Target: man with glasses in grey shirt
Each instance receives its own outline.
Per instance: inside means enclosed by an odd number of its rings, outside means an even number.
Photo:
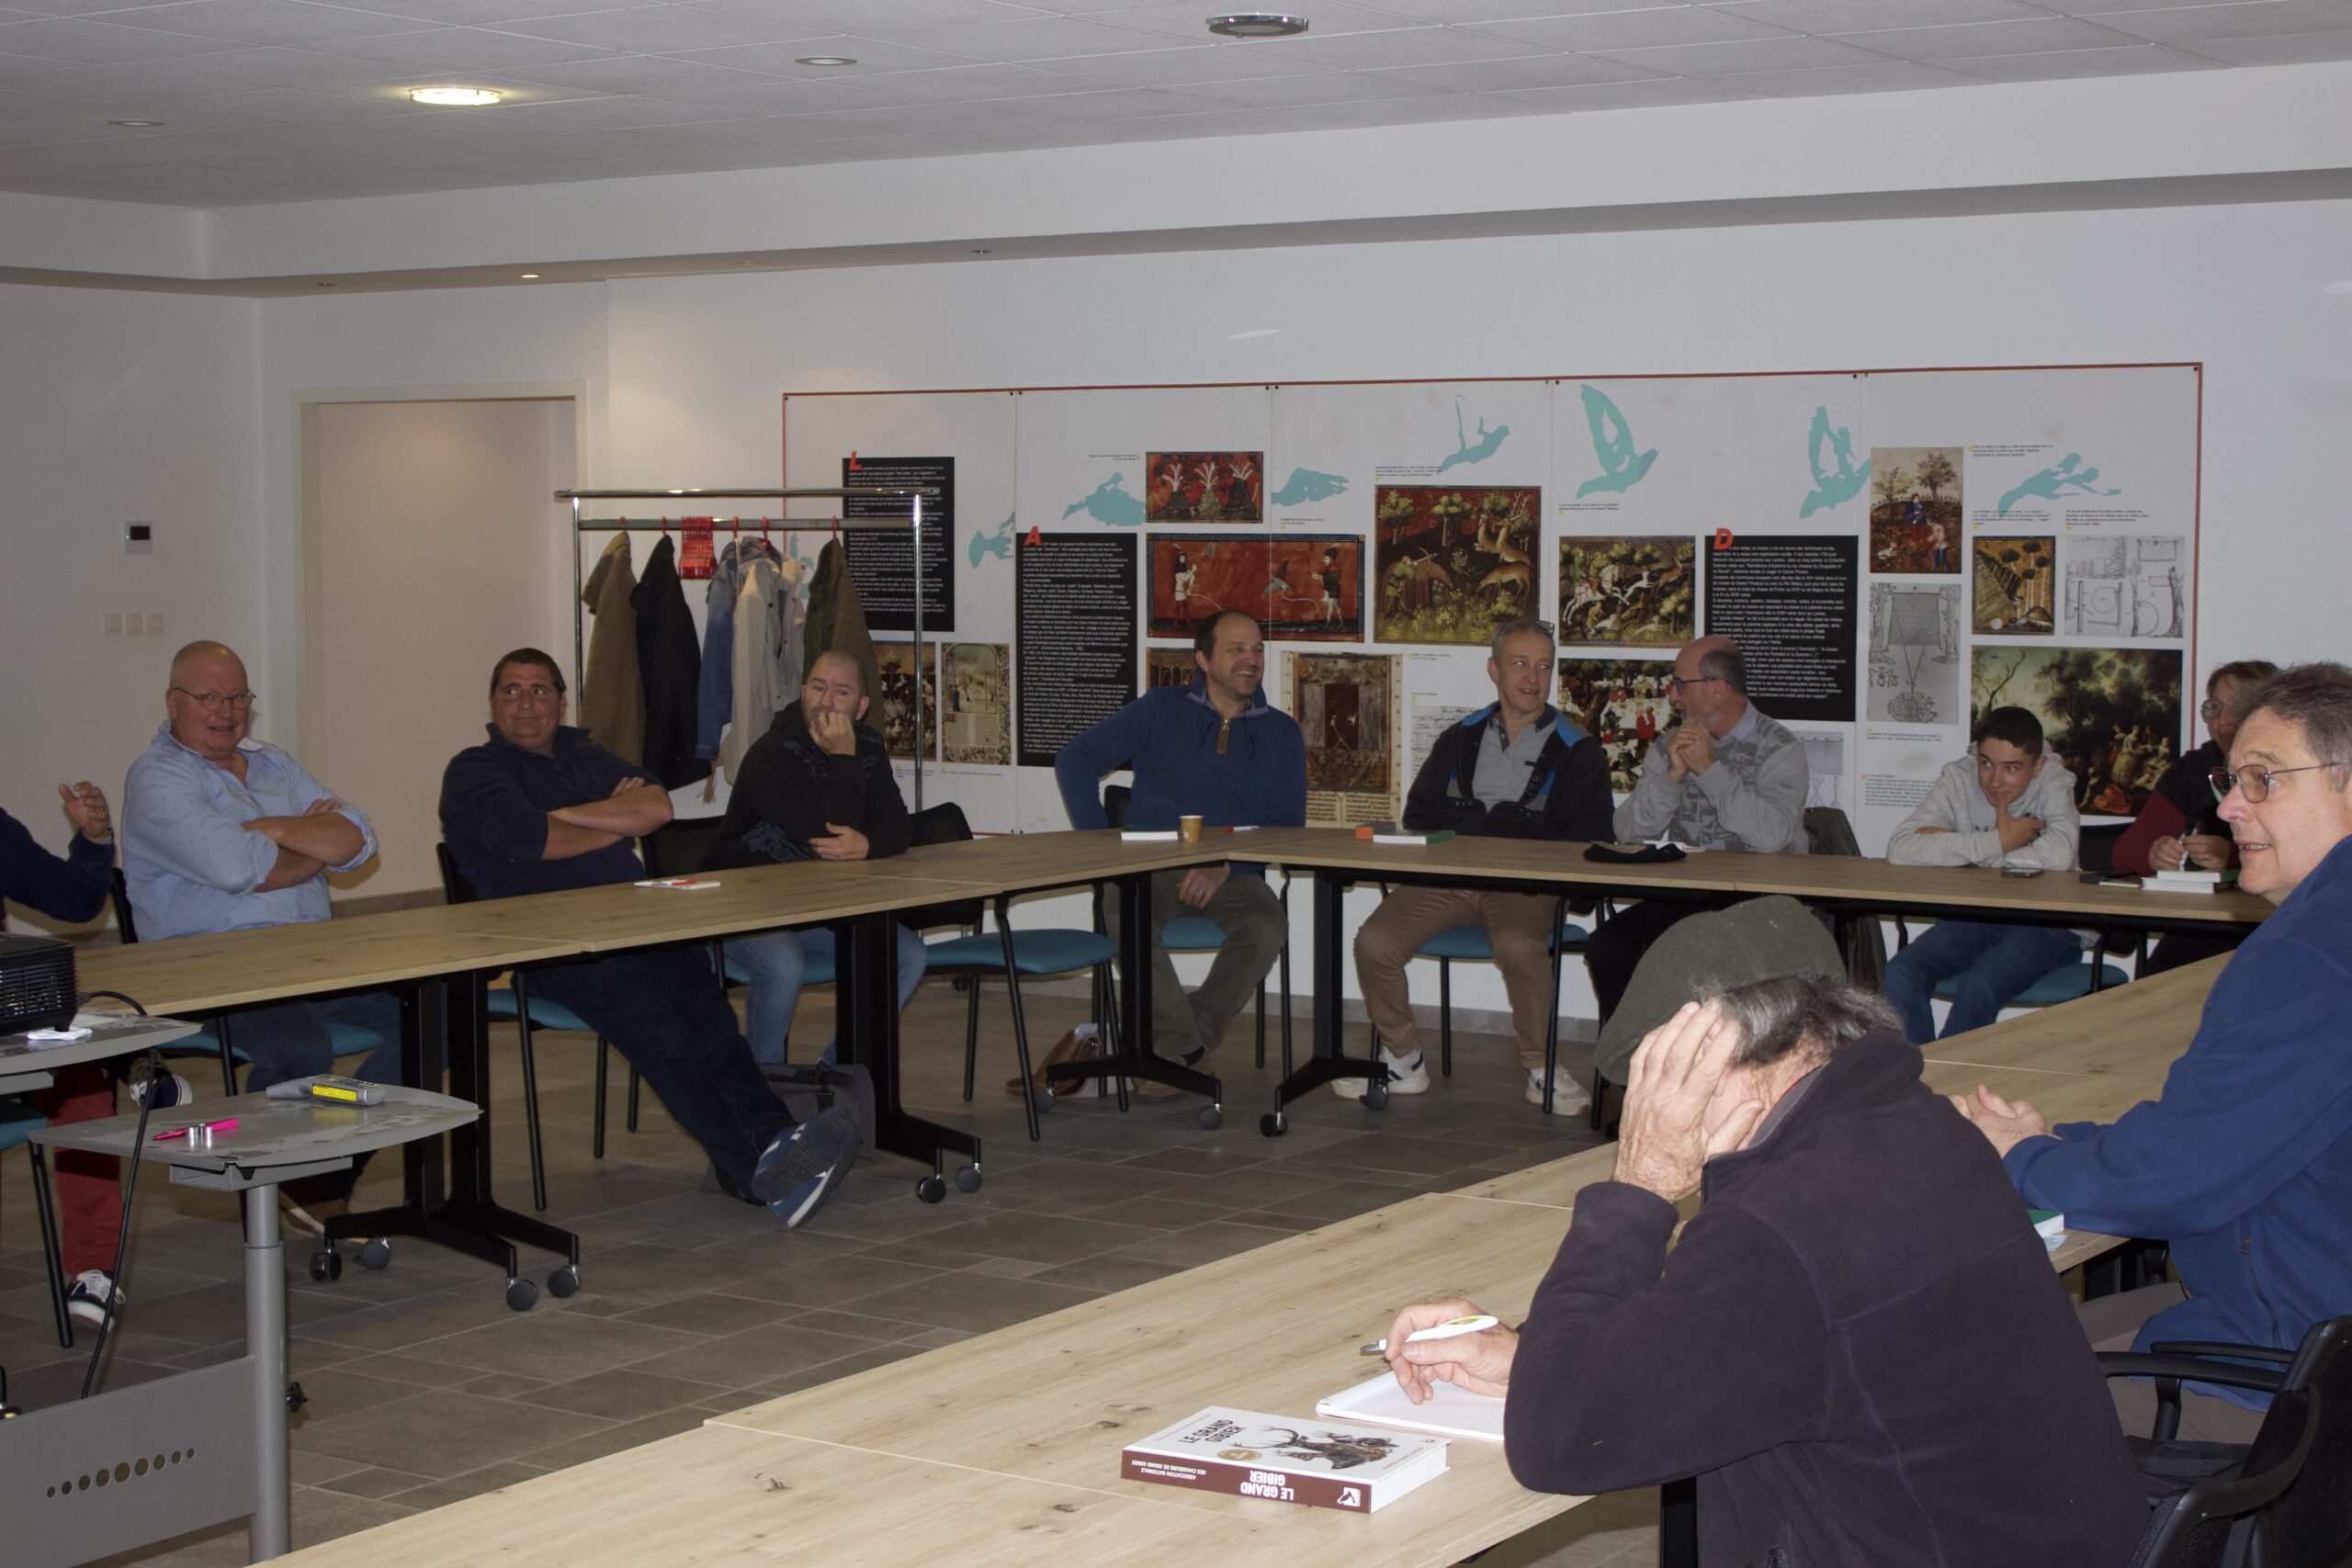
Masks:
[[[1677,655],[1669,689],[1684,718],[1680,726],[1648,748],[1635,788],[1613,813],[1616,838],[1627,841],[1666,839],[1700,849],[1801,854],[1808,848],[1802,818],[1810,775],[1804,746],[1792,733],[1748,702],[1745,661],[1737,644],[1718,635],[1685,643]],[[1703,907],[1680,902],[1645,901],[1630,905],[1597,926],[1584,955],[1603,1022],[1613,1013],[1645,953],[1669,927]]]

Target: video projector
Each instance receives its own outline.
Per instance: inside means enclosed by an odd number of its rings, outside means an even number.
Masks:
[[[76,998],[74,954],[71,944],[55,939],[0,933],[0,1035],[66,1027],[74,1016]]]

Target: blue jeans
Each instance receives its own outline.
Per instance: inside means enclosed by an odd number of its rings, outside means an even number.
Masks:
[[[2081,958],[2081,939],[2064,928],[1947,920],[1939,922],[1895,954],[1888,964],[1883,992],[1903,1016],[1906,1036],[1916,1045],[1937,1038],[1928,1000],[1937,983],[1954,975],[1961,978],[1941,1034],[1945,1039],[1993,1022],[2003,1005],[2051,971]]]
[[[398,996],[389,992],[376,992],[317,1001],[272,1005],[232,1013],[227,1016],[231,1045],[249,1060],[242,1089],[251,1094],[292,1078],[341,1073],[374,1083],[397,1084],[401,1081],[401,1014]],[[338,1065],[329,1025],[337,1023],[375,1032],[384,1041],[351,1069]],[[349,1171],[333,1173],[323,1180],[347,1195],[370,1156],[356,1155]]]
[[[755,1063],[782,1066],[786,1060],[786,1039],[810,955],[834,956],[836,938],[830,928],[772,931],[727,941],[725,956],[747,972],[746,1031]],[[927,954],[921,936],[900,925],[897,931],[898,1005],[901,1011],[924,974]]]

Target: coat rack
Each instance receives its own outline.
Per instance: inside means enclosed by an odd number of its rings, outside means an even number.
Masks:
[[[663,522],[582,516],[583,501],[775,501],[816,500],[905,501],[909,517],[850,520],[783,516],[771,521],[790,527],[820,527],[845,532],[912,532],[914,701],[911,705],[914,738],[912,810],[923,809],[923,761],[925,750],[922,678],[925,663],[923,544],[925,500],[935,501],[941,491],[932,487],[848,487],[827,489],[732,489],[681,488],[651,490],[557,490],[553,497],[571,505],[574,533],[572,602],[575,682],[584,682],[584,634],[582,613],[582,573],[576,536],[589,533],[656,531]],[[871,700],[881,700],[879,692],[868,694]]]

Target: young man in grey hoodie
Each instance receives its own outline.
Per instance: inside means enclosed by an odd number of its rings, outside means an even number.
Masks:
[[[2079,826],[2071,773],[2045,752],[2041,725],[2027,709],[2005,705],[1984,715],[1971,752],[1945,766],[1925,800],[1893,835],[1886,859],[1897,865],[1997,867],[2065,871],[2075,867]],[[2047,973],[2079,957],[2081,934],[2061,927],[1942,919],[1901,950],[1888,964],[1884,991],[1902,1014],[1908,1040],[1920,1044],[1937,1037],[1928,1001],[1937,984],[1956,975],[1960,981],[1941,1033],[1947,1038],[1994,1021],[2001,1007]]]

